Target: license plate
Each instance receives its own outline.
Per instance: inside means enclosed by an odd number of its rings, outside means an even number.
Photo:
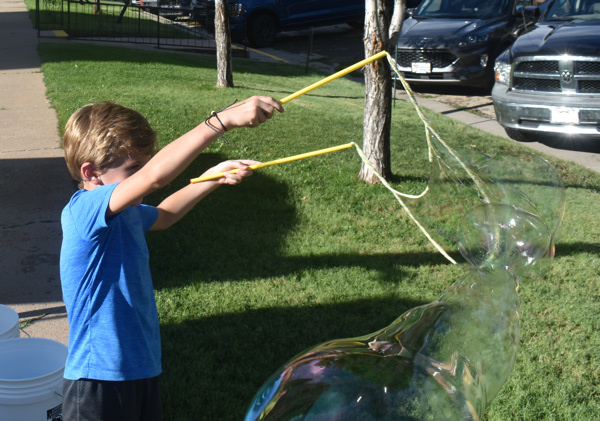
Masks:
[[[551,115],[550,122],[553,124],[579,124],[579,119],[578,110],[573,108],[563,107],[555,108],[551,109]]]
[[[415,63],[411,63],[412,72],[415,73],[420,73],[424,74],[427,73],[431,73],[431,63],[425,62],[419,62]]]

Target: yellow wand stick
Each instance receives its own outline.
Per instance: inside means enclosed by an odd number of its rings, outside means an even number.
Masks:
[[[280,101],[281,104],[284,104],[331,81],[345,75],[366,65],[378,59],[385,57],[387,54],[386,50],[369,57],[334,74],[329,76],[282,99]]]
[[[336,79],[345,75],[387,55],[387,51],[382,51],[374,55],[354,64],[309,86],[302,89],[280,100],[280,103],[284,104],[300,96]],[[352,147],[355,143],[350,143],[324,149],[293,156],[276,160],[249,166],[249,169],[253,170],[269,166],[288,162],[328,153]],[[226,172],[218,173],[191,179],[190,182],[195,183],[216,179],[223,177]],[[231,173],[235,173],[239,170],[235,169],[227,172]]]
[[[253,170],[265,167],[302,159],[314,156],[333,152],[352,147],[355,144],[352,142],[350,143],[319,150],[297,155],[257,164],[249,166],[249,169]],[[190,180],[191,183],[196,183],[216,179],[223,177],[227,173],[237,173],[237,168],[229,171],[212,174],[195,178]]]

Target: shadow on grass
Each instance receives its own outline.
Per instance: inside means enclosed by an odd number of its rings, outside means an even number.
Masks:
[[[165,321],[161,324],[164,370],[161,380],[165,420],[241,420],[253,396],[273,372],[297,354],[326,340],[362,336],[383,328],[409,309],[426,303],[421,300],[392,296],[387,298],[366,299],[306,307],[278,307],[254,309],[205,317],[195,317],[191,313],[183,322],[173,323]],[[298,203],[289,184],[259,173],[238,187],[223,187],[211,195],[182,221],[167,232],[150,235],[151,263],[157,290],[175,288],[190,282],[190,273],[197,273],[201,277],[192,282],[218,282],[290,274],[313,268],[358,266],[377,270],[385,280],[396,281],[402,278],[404,268],[444,262],[444,258],[436,253],[339,254],[325,251],[323,255],[289,256],[284,252],[284,240],[300,224]],[[207,167],[221,160],[217,154],[205,154],[177,182],[159,194],[165,196]],[[576,254],[576,248],[566,250]],[[198,302],[200,308],[206,303]]]
[[[275,370],[299,352],[327,340],[360,336],[374,332],[388,325],[406,310],[426,303],[408,298],[394,296],[299,307],[282,306],[226,313],[203,318],[191,315],[180,323],[170,323],[167,315],[161,324],[163,351],[163,373],[161,383],[165,420],[240,420],[257,390]],[[444,258],[435,253],[409,254],[335,254],[291,256],[284,254],[284,240],[300,222],[296,200],[289,184],[259,173],[237,187],[223,186],[208,197],[180,222],[167,231],[148,235],[152,269],[156,290],[175,288],[194,282],[220,282],[297,273],[313,268],[361,266],[377,270],[383,278],[396,281],[402,277],[402,265],[418,266],[426,262],[442,262]],[[151,202],[157,202],[206,168],[221,160],[218,154],[204,154],[192,165],[177,182],[152,197]],[[198,302],[200,308],[206,303]]]
[[[163,355],[163,372],[161,383],[165,420],[241,420],[252,398],[259,388],[273,372],[299,352],[330,339],[361,336],[378,330],[388,325],[406,310],[426,303],[403,299],[391,299],[362,300],[335,305],[315,306],[308,308],[271,308],[188,321],[174,325],[162,325]]]
[[[559,241],[556,245],[556,256],[562,257],[563,256],[572,256],[581,253],[597,254],[600,250],[600,240],[598,240],[594,243],[579,242],[575,242],[563,243]]]
[[[251,180],[247,180],[239,186],[222,186],[202,201],[189,214],[167,231],[148,234],[148,241],[151,254],[151,265],[156,289],[181,287],[191,282],[219,282],[287,275],[310,269],[360,267],[378,272],[380,279],[389,282],[396,282],[403,277],[403,267],[418,267],[422,265],[441,264],[447,261],[441,254],[433,252],[399,253],[374,253],[367,250],[363,253],[335,253],[326,251],[336,247],[326,247],[323,254],[286,256],[282,251],[285,239],[299,222],[297,206],[289,185],[257,172]],[[218,154],[204,154],[176,182],[150,197],[149,203],[156,205],[165,197],[182,187],[187,179],[198,176],[203,170],[223,160]]]

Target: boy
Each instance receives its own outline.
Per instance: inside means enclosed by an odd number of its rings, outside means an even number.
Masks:
[[[207,174],[239,169],[236,174],[227,173],[218,180],[188,185],[165,199],[156,207],[143,205],[142,200],[148,194],[163,187],[183,171],[207,146],[228,129],[246,126],[254,128],[272,117],[275,111],[283,112],[282,105],[270,97],[253,97],[211,115],[207,120],[165,147],[152,157],[156,146],[156,135],[145,118],[135,111],[110,102],[103,102],[86,105],[73,114],[66,125],[64,140],[65,157],[69,171],[80,187],[62,213],[63,240],[60,261],[61,281],[70,327],[68,356],[64,372],[63,417],[66,421],[81,420],[161,420],[162,412],[158,388],[158,376],[161,372],[159,324],[148,261],[149,257],[145,237],[146,230],[164,230],[179,220],[201,200],[221,184],[237,184],[252,173],[247,167],[258,162],[248,160],[226,161],[208,170]]]

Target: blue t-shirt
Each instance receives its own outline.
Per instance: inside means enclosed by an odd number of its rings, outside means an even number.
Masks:
[[[132,380],[154,377],[161,373],[161,353],[158,317],[149,265],[149,253],[144,235],[158,218],[158,210],[154,207],[143,205],[132,207],[110,218],[105,217],[111,195],[117,184],[77,191],[62,212],[63,239],[60,260],[61,283],[70,326],[68,356],[64,373],[65,379],[76,380],[82,378],[113,381]]]

